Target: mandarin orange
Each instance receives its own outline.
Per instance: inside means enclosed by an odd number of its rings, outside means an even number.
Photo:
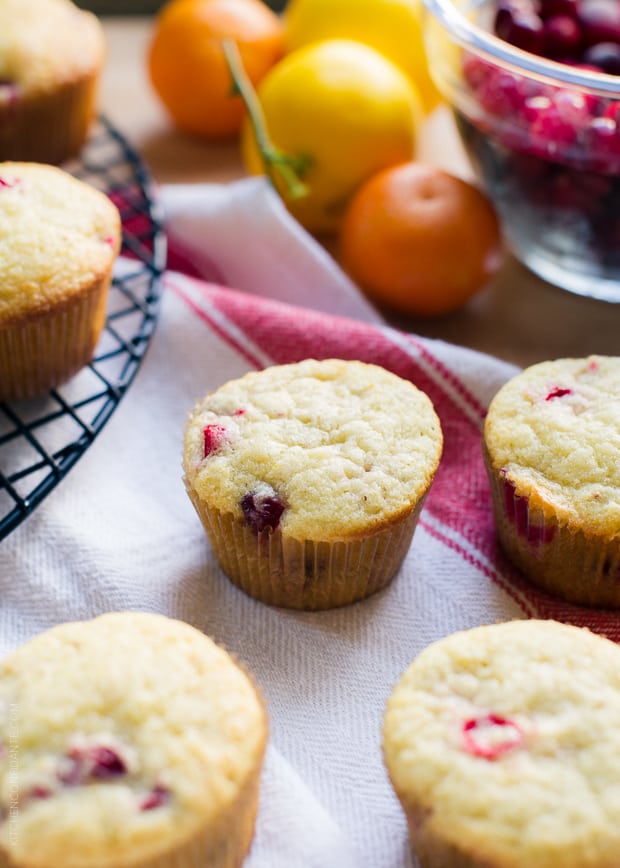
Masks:
[[[495,209],[486,195],[473,185],[434,166],[416,162],[408,162],[381,171],[364,183],[353,197],[346,211],[339,236],[338,257],[345,269],[370,298],[380,305],[408,315],[421,316],[440,316],[457,310],[488,282],[501,266],[503,259],[501,229]]]
[[[264,75],[284,54],[283,26],[279,17],[261,0],[171,0],[163,8],[156,19],[148,54],[148,70],[153,87],[178,127],[185,132],[209,139],[232,138],[239,133],[246,111],[241,97],[235,93],[230,72],[222,48],[222,40],[228,38],[237,43],[246,73],[253,85],[257,85]]]

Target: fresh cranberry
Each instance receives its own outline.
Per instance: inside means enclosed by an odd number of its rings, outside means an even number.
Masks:
[[[601,117],[607,118],[613,120],[620,132],[620,100],[612,100],[603,105],[601,113]]]
[[[535,547],[551,542],[555,535],[556,531],[555,525],[548,525],[533,522],[529,507],[529,498],[517,495],[515,486],[508,478],[506,470],[502,469],[500,473],[504,480],[504,506],[508,520],[513,523],[518,533],[526,542]]]
[[[616,0],[582,0],[578,10],[578,20],[581,27],[583,43],[587,46],[602,42],[609,42],[620,43],[620,3]]]
[[[494,68],[489,64],[477,56],[467,52],[463,55],[463,71],[465,79],[472,89],[478,90],[488,76],[493,74]]]
[[[620,129],[614,117],[602,116],[593,119],[584,134],[584,144],[596,166],[603,172],[620,171]]]
[[[19,87],[14,81],[6,79],[0,79],[0,105],[4,104],[10,107],[15,106],[19,99]]]
[[[543,24],[544,40],[544,54],[551,58],[557,58],[574,55],[579,49],[581,42],[581,30],[575,18],[565,15],[556,15],[547,19]]]
[[[257,534],[267,529],[273,531],[278,527],[282,513],[284,512],[285,506],[282,500],[271,486],[264,486],[264,490],[249,493],[244,496],[240,503],[246,522]]]
[[[168,789],[160,785],[156,785],[150,792],[141,802],[139,807],[141,811],[148,811],[153,810],[166,804],[170,798],[170,793]]]
[[[127,768],[121,756],[113,749],[103,746],[97,746],[84,749],[80,748],[72,748],[68,755],[69,763],[59,776],[60,780],[68,786],[76,786],[92,780],[109,780],[126,774]]]
[[[596,67],[606,74],[615,75],[620,75],[620,44],[612,42],[600,42],[588,47],[584,52],[582,56],[582,61]]]
[[[207,457],[212,453],[218,450],[227,439],[227,432],[224,426],[217,424],[207,424],[203,430],[204,440],[204,444],[203,457]]]
[[[107,747],[98,747],[89,752],[88,757],[92,765],[90,773],[91,777],[98,779],[109,779],[124,775],[128,771],[124,762],[117,752]]]
[[[544,47],[544,29],[542,21],[531,4],[520,2],[516,0],[500,0],[495,17],[495,32],[500,38],[521,49],[536,54],[540,54]]]
[[[568,388],[564,388],[557,386],[552,388],[546,396],[545,401],[550,401],[554,399],[559,398],[572,394],[572,389]]]
[[[43,800],[47,799],[51,797],[53,793],[52,789],[42,785],[35,785],[29,789],[25,795],[26,799],[38,799]]]
[[[540,16],[545,20],[554,16],[560,15],[565,16],[576,17],[578,9],[578,0],[541,0],[539,12]]]
[[[561,89],[554,91],[553,99],[556,107],[561,117],[574,125],[578,130],[587,127],[592,117],[598,113],[600,106],[599,100],[595,95],[583,93],[575,90]]]
[[[478,88],[477,95],[481,105],[488,112],[501,118],[509,118],[513,116],[515,111],[519,111],[528,95],[523,86],[525,81],[518,76],[506,71],[494,69],[483,80]]]
[[[508,752],[523,746],[524,740],[523,734],[520,728],[515,722],[496,714],[491,713],[477,718],[473,718],[464,722],[462,728],[462,741],[464,750],[473,755],[489,760],[494,760]]]
[[[553,157],[564,152],[575,143],[577,136],[577,130],[573,121],[566,113],[562,106],[545,97],[531,98],[526,103],[530,121],[529,134],[530,144],[532,151],[546,157]]]

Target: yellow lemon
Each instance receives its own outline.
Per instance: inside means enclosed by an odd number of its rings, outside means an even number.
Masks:
[[[251,174],[269,174],[289,210],[311,232],[318,235],[334,232],[338,229],[347,204],[361,183],[382,168],[410,160],[414,155],[416,126],[420,114],[419,101],[411,82],[401,70],[369,46],[351,40],[326,40],[289,54],[269,71],[258,86],[257,95],[269,140],[278,153],[297,162],[307,193],[296,199],[272,163],[265,164],[264,149],[259,148],[252,124],[246,119],[242,131],[241,147],[244,164]]]
[[[358,40],[373,47],[405,71],[413,81],[420,95],[425,112],[431,111],[440,102],[441,98],[430,75],[423,39],[422,28],[424,11],[423,0],[289,0],[284,15],[286,49],[290,52],[308,44],[326,39],[343,38]]]

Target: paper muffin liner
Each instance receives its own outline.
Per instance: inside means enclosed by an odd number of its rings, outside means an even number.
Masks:
[[[411,847],[417,858],[421,868],[480,868],[480,861],[469,856],[464,848],[459,847],[443,839],[429,829],[427,821],[433,814],[430,810],[423,810],[405,809],[405,813]]]
[[[258,768],[253,778],[245,787],[239,798],[225,817],[218,818],[217,827],[212,824],[199,830],[190,840],[166,854],[145,860],[126,862],[133,868],[240,868],[250,848],[254,834],[258,802],[260,774],[261,769]],[[118,868],[122,868],[123,863],[119,863]]]
[[[547,501],[544,506],[532,505],[528,497],[518,495],[514,486],[505,473],[492,467],[489,456],[485,452],[485,457],[492,496],[495,525],[499,541],[508,556],[532,582],[544,590],[570,603],[593,607],[620,608],[620,534],[610,539],[588,531],[585,527],[580,529],[570,528],[562,522]]]
[[[251,597],[274,606],[305,610],[320,610],[338,607],[363,599],[385,587],[397,573],[409,548],[425,497],[421,498],[415,507],[384,528],[363,538],[333,542],[292,539],[281,533],[280,529],[264,531],[257,534],[241,519],[212,508],[203,502],[186,482],[187,491],[206,531],[219,563],[229,579]]]
[[[99,72],[97,71],[50,93],[33,96],[22,94],[16,85],[14,92],[0,102],[0,160],[32,161],[57,165],[78,154],[86,138],[92,121],[95,115],[98,93]]]
[[[111,271],[85,292],[80,293],[56,311],[50,311],[0,327],[0,401],[12,400],[35,397],[44,393],[64,382],[89,362],[104,324]]]

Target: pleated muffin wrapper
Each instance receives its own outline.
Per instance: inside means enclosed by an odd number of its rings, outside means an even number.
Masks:
[[[262,754],[261,762],[253,774],[251,781],[247,782],[239,797],[225,814],[196,833],[185,843],[162,855],[141,861],[130,859],[125,863],[112,862],[105,868],[241,868],[253,841],[258,804],[260,776],[262,765]]]
[[[397,794],[405,813],[411,848],[418,860],[421,868],[481,868],[482,863],[468,853],[465,847],[460,847],[437,833],[431,828],[432,810],[408,805],[403,795]]]
[[[244,520],[212,508],[203,502],[186,481],[188,494],[206,531],[220,565],[230,581],[250,596],[270,605],[299,610],[323,610],[343,606],[365,598],[387,586],[398,571],[410,546],[426,495],[409,511],[378,531],[360,539],[330,542],[292,539],[278,529],[267,529],[257,534]]]
[[[90,361],[105,321],[108,292],[111,276],[107,274],[85,291],[76,295],[56,310],[45,311],[0,326],[0,401],[14,400],[36,397],[65,382]]]
[[[73,82],[69,82],[54,92],[39,94],[23,94],[17,84],[6,83],[0,87],[0,161],[38,162],[58,165],[68,159],[77,156],[85,141],[96,112],[99,89],[99,69]]]
[[[512,562],[535,584],[549,593],[570,603],[591,607],[620,608],[620,533],[610,537],[588,530],[586,526],[579,528],[571,527],[558,516],[551,503],[539,496],[525,496],[517,493],[517,488],[504,470],[493,468],[490,457],[485,450],[485,458],[492,496],[495,526],[501,545]]]

